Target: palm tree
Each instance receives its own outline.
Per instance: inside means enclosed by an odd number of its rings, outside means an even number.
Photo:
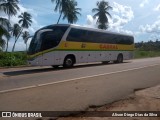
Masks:
[[[22,28],[20,33],[18,37],[18,39],[23,31],[23,29],[27,28],[25,29],[27,29],[31,26],[32,20],[31,19],[32,17],[29,13],[25,12],[24,13],[20,13],[22,14],[17,17],[20,18],[19,23],[19,25],[20,23]]]
[[[10,17],[17,14],[17,10],[19,10],[18,3],[20,2],[17,0],[1,0],[0,5],[0,10],[4,11],[8,16],[9,21],[10,21]]]
[[[108,15],[111,19],[111,16],[109,12],[108,11],[113,8],[110,6],[109,7],[109,3],[103,0],[99,2],[97,2],[97,8],[92,9],[92,12],[95,13],[95,12],[97,13],[93,16],[94,18],[98,17],[97,24],[98,24],[98,28],[101,29],[107,29],[108,27]]]
[[[25,12],[24,13],[20,13],[22,14],[17,17],[20,18],[19,22],[21,25],[21,27],[25,28],[29,28],[31,26],[32,20],[31,19],[32,17],[29,13]]]
[[[27,47],[28,49],[27,44],[30,34],[28,33],[30,32],[24,31],[22,35],[22,37],[24,41],[24,42],[26,45],[26,53],[27,51]]]
[[[5,18],[0,17],[0,48],[3,49],[6,43],[4,37],[8,40],[10,39],[10,34],[9,34],[8,29],[9,29],[10,25],[9,21]],[[8,44],[7,44],[7,47],[8,47]],[[8,42],[7,42],[8,43]]]
[[[0,24],[0,49],[1,51],[4,47],[6,43],[4,37],[3,37],[4,35],[7,39],[9,36],[8,31],[2,26]]]
[[[20,28],[19,24],[14,24],[12,31],[12,35],[15,37],[15,41],[12,49],[12,52],[14,52],[15,46],[17,42],[18,38],[18,34],[19,35],[21,31],[21,26]]]
[[[56,4],[54,11],[57,11],[55,12],[59,11],[60,13],[60,15],[58,19],[57,24],[58,24],[62,16],[62,14],[64,14],[67,10],[68,7],[70,3],[70,0],[51,0],[52,2]]]
[[[0,11],[4,11],[8,16],[9,24],[10,22],[10,17],[17,14],[17,12],[19,9],[18,5],[17,5],[19,1],[17,0],[1,0],[0,3]],[[7,37],[7,43],[6,52],[8,49],[8,44],[9,40]],[[9,26],[8,31],[10,31],[10,27]]]
[[[66,9],[68,10],[66,11],[64,11],[64,15],[63,19],[67,18],[69,24],[70,23],[73,24],[71,23],[75,23],[79,20],[78,19],[77,15],[81,15],[80,12],[77,11],[81,11],[81,8],[76,8],[77,4],[78,3],[74,0],[70,0],[68,5]]]
[[[1,17],[0,18],[0,25],[2,25],[6,27],[7,28],[9,28],[11,25],[8,19]]]
[[[32,17],[29,13],[26,12],[22,13],[22,14],[18,16],[20,18],[19,23],[20,24],[22,25],[20,26],[17,24],[16,23],[14,27],[18,28],[16,30],[15,28],[15,33],[12,35],[15,36],[15,41],[12,51],[13,52],[15,48],[15,46],[19,38],[23,31],[23,29],[27,28],[25,29],[29,28],[29,25],[30,27],[32,22],[31,17]]]

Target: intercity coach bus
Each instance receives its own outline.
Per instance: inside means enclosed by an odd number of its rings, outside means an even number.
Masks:
[[[122,60],[127,60],[133,58],[134,42],[134,38],[133,36],[102,30],[84,27],[74,25],[62,24],[55,24],[57,25],[52,25],[44,27],[38,30],[33,37],[30,44],[28,52],[29,57],[28,62],[30,65],[43,66],[48,66],[59,67],[57,66],[71,67],[75,64],[79,63],[100,62],[106,63],[110,61],[113,61],[117,63],[121,63],[124,61]]]

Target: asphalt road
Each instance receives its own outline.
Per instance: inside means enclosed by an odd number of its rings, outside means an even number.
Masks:
[[[111,64],[103,65],[99,63],[92,64],[86,65],[77,65],[71,69],[62,69],[64,68],[55,69],[48,67],[34,67],[20,68],[4,69],[0,69],[0,111],[5,110],[11,110],[16,111],[27,110],[31,111],[35,110],[42,111],[59,111],[72,110],[70,111],[79,110],[83,110],[90,106],[97,106],[112,102],[123,98],[132,93],[134,90],[149,87],[160,84],[160,57],[155,58],[145,59],[140,59],[127,61],[122,64]]]

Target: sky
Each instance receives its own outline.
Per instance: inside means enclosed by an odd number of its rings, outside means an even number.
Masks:
[[[108,12],[111,14],[112,18],[109,18],[109,29],[106,31],[111,31],[128,34],[133,35],[135,39],[135,42],[139,42],[143,41],[145,42],[151,40],[155,41],[156,39],[160,39],[160,34],[159,36],[160,30],[160,1],[158,0],[106,0],[113,9]],[[23,12],[29,12],[32,16],[32,21],[33,21],[32,25],[28,30],[31,35],[33,35],[36,31],[42,27],[53,24],[56,24],[59,16],[59,13],[54,11],[55,4],[52,3],[51,0],[20,0],[19,4],[20,10],[17,15],[17,16]],[[76,24],[87,27],[97,28],[96,22],[96,19],[93,18],[94,13],[92,13],[92,9],[96,7],[96,4],[98,0],[77,0],[78,4],[78,7],[82,9],[81,12],[81,16],[79,16],[79,19]],[[16,50],[19,51],[21,50],[25,50],[25,45],[21,37],[16,45]],[[18,22],[18,18],[13,16],[11,20],[12,24],[16,23]],[[11,39],[9,43],[9,49],[10,51],[12,47],[15,39]],[[0,16],[5,17],[7,17],[4,13],[0,12]],[[63,24],[67,23],[66,19],[59,22]],[[30,41],[30,39],[28,43],[29,45]]]

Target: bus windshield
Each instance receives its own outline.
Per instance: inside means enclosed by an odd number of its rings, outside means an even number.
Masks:
[[[57,46],[60,42],[64,34],[69,26],[48,26],[46,27],[45,27],[37,31],[32,39],[28,52],[29,55],[32,55],[39,52],[49,49],[56,47],[57,47]]]

